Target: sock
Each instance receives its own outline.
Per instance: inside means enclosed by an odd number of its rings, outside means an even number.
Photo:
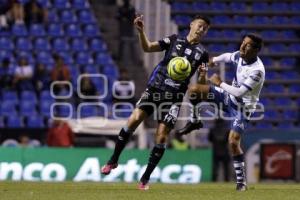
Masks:
[[[233,156],[233,163],[236,175],[236,182],[237,184],[241,184],[241,183],[246,185],[245,167],[244,156],[243,154],[239,154],[241,155]]]
[[[147,167],[142,177],[141,176],[141,181],[144,182],[148,182],[150,178],[150,176],[153,171],[161,159],[164,153],[166,148],[166,144],[156,144],[152,150],[150,154],[150,155]]]
[[[190,121],[193,123],[198,123],[199,121],[198,114],[199,116],[199,111],[197,111],[198,107],[196,105],[201,101],[199,101],[195,99],[190,99],[191,104],[192,104],[190,112],[191,113],[190,116]]]
[[[118,163],[118,160],[120,155],[127,143],[131,136],[133,132],[133,131],[128,129],[128,127],[125,127],[121,129],[117,140],[113,154],[108,162],[108,164],[113,164]]]

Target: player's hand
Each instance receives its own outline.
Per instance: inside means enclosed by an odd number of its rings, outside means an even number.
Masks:
[[[216,65],[212,60],[212,56],[210,59],[209,57],[208,67],[210,67],[211,68],[216,66]]]
[[[137,15],[135,19],[134,20],[134,24],[137,30],[140,32],[144,31],[144,26],[143,15]]]
[[[202,77],[206,76],[207,70],[208,72],[207,64],[205,63],[201,63],[203,64],[199,65],[199,76]]]
[[[219,75],[214,73],[209,79],[211,83],[212,83],[217,86],[221,86],[219,85],[223,82],[222,81]]]

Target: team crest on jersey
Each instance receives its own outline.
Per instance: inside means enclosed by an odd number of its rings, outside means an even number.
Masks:
[[[195,60],[200,60],[201,55],[200,54],[196,52],[195,55],[194,59],[195,57]]]
[[[184,53],[188,55],[191,55],[192,51],[193,50],[186,48],[188,49],[185,49]]]
[[[170,44],[170,39],[167,37],[163,39],[164,42],[168,44]]]
[[[181,50],[179,49],[183,46],[181,44],[177,44],[176,47],[177,50]]]

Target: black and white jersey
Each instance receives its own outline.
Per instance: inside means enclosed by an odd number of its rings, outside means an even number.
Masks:
[[[176,92],[186,92],[190,79],[194,74],[197,70],[200,65],[208,62],[209,58],[208,53],[204,47],[200,43],[196,44],[191,44],[187,41],[186,37],[179,37],[178,35],[174,34],[159,41],[159,46],[160,44],[161,49],[165,51],[164,59],[156,66],[151,75],[148,82],[148,88],[155,88],[163,91]],[[191,64],[192,70],[191,68],[191,73],[188,78],[183,81],[176,81],[172,80],[168,74],[167,69],[168,64],[171,59],[178,56],[187,58]]]

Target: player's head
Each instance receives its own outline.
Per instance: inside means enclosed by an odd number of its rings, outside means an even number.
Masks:
[[[199,15],[198,15],[194,17],[190,24],[190,34],[194,37],[198,37],[196,38],[200,39],[204,36],[205,36],[208,30],[210,25],[210,21],[207,17]]]
[[[243,38],[242,44],[240,46],[240,55],[243,59],[250,60],[256,58],[258,53],[261,49],[263,45],[263,40],[258,34],[252,33],[247,33]]]

